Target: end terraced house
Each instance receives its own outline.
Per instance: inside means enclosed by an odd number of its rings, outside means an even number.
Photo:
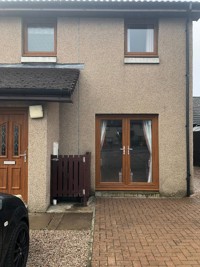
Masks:
[[[0,46],[0,191],[16,194],[21,194],[28,204],[30,211],[45,211],[50,203],[50,157],[59,143],[59,155],[77,155],[91,152],[91,192],[100,195],[112,194],[155,193],[164,196],[188,196],[192,189],[192,59],[192,22],[200,18],[200,3],[181,1],[138,1],[62,0],[14,1],[0,0],[0,31],[1,35]]]

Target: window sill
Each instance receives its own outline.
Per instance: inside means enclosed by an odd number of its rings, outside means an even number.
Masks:
[[[57,57],[21,57],[21,63],[56,63],[57,61]]]
[[[127,64],[158,64],[160,63],[159,58],[160,57],[151,57],[153,58],[147,57],[149,58],[145,57],[147,58],[143,57],[131,57],[129,58],[124,58],[124,63]]]

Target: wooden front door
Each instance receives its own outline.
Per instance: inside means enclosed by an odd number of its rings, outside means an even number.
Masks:
[[[23,109],[11,109],[7,110],[3,109],[0,109],[0,192],[8,193],[17,195],[18,194],[22,195],[23,199],[27,202],[27,187],[28,183],[27,179],[28,171],[27,153],[28,145],[28,131],[27,114],[27,110]]]
[[[155,115],[100,115],[96,117],[96,190],[158,190],[158,117]]]

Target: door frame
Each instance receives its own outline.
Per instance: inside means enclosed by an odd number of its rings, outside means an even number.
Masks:
[[[136,191],[159,191],[159,158],[158,151],[159,153],[158,142],[158,114],[144,114],[138,115],[130,114],[124,115],[126,114],[99,114],[95,116],[95,176],[96,177],[95,182],[96,190],[122,190],[129,191],[127,190]],[[125,183],[121,182],[113,183],[115,182],[101,182],[100,179],[101,176],[100,171],[100,120],[110,120],[115,119],[144,120],[152,120],[152,173],[153,181],[152,183],[136,182],[132,182],[128,183],[127,178],[125,174],[125,170],[123,170],[123,175],[125,175]],[[129,133],[126,132],[122,137],[123,141],[121,142],[125,143]],[[128,163],[124,163],[125,157],[123,157],[123,165]],[[124,129],[123,120],[122,122],[122,129]]]
[[[26,132],[24,141],[26,146],[27,146],[27,161],[24,167],[24,172],[25,178],[23,186],[24,186],[24,194],[23,199],[27,204],[28,202],[28,108],[26,107],[0,107],[0,115],[24,115],[25,130]]]

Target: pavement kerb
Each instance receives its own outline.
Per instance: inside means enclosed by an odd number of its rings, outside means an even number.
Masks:
[[[94,233],[95,216],[96,210],[95,211],[95,206],[94,204],[93,211],[93,216],[91,226],[90,240],[89,243],[88,258],[87,267],[91,267],[92,265],[91,266],[92,257],[93,249]],[[96,200],[95,201],[96,203]]]

